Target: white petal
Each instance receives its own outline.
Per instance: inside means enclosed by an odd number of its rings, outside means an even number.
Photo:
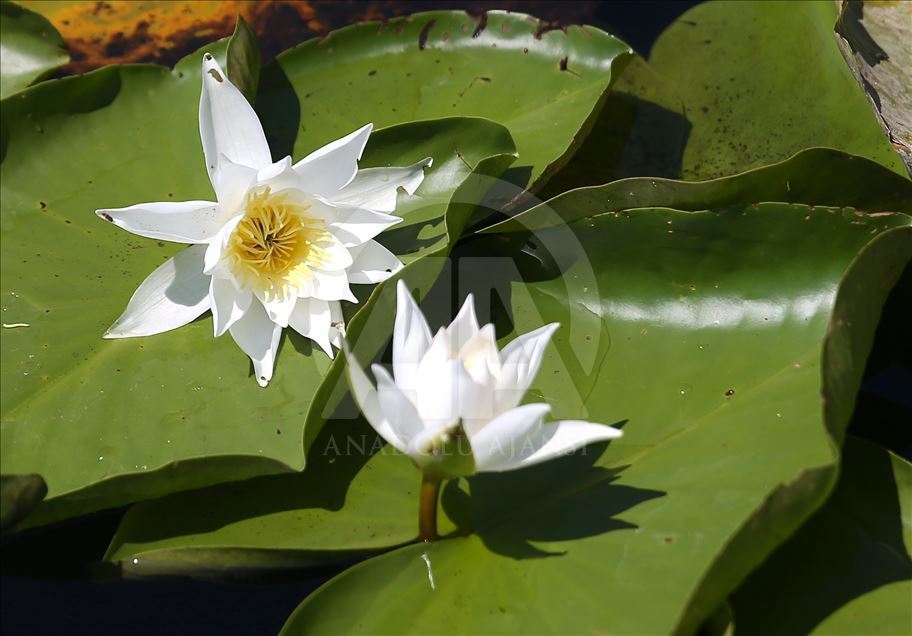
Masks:
[[[411,166],[403,167],[386,167],[360,169],[353,180],[334,198],[334,202],[370,209],[375,211],[391,213],[396,210],[398,192],[401,187],[407,194],[412,196],[425,177],[424,169],[432,165],[432,158],[427,158]]]
[[[270,319],[281,327],[287,327],[289,324],[289,318],[296,306],[298,299],[296,295],[289,295],[283,298],[277,298],[266,300],[261,294],[256,294],[263,305]]]
[[[320,270],[325,271],[341,272],[348,269],[353,264],[353,257],[349,248],[345,246],[335,237],[331,236],[328,244],[321,241],[320,246],[323,250],[322,258],[318,266]]]
[[[240,214],[226,222],[215,236],[211,239],[205,252],[204,263],[204,272],[209,275],[218,274],[222,277],[229,277],[232,275],[223,261],[222,257],[232,233],[244,215]]]
[[[396,434],[398,438],[407,443],[425,428],[412,399],[396,385],[386,369],[374,363],[372,370],[377,381],[377,387],[379,404],[384,417]]]
[[[392,354],[394,374],[397,384],[407,389],[415,389],[418,366],[426,354],[431,341],[431,335],[429,327],[423,314],[403,281],[399,280],[397,284],[397,306],[393,337],[393,350]]]
[[[566,420],[545,424],[531,434],[517,446],[518,452],[511,457],[504,456],[494,457],[478,470],[497,472],[527,467],[568,454],[591,443],[611,440],[622,436],[622,431],[606,425],[574,420]]]
[[[183,202],[161,202],[145,203],[123,208],[97,210],[96,215],[134,234],[145,237],[183,243],[205,243],[218,233],[224,222],[217,203],[205,201],[187,201]]]
[[[474,301],[474,296],[470,293],[466,298],[463,305],[455,318],[446,330],[448,336],[450,340],[450,346],[453,351],[459,352],[467,341],[479,332],[479,326],[475,312]]]
[[[498,412],[503,412],[516,406],[522,399],[538,371],[546,348],[553,334],[560,324],[552,323],[513,339],[500,353],[501,368],[496,397]]]
[[[368,124],[342,138],[332,142],[313,152],[294,165],[294,169],[301,179],[301,188],[306,192],[330,198],[353,180],[357,171],[357,165],[372,129],[372,124]]]
[[[235,163],[221,154],[213,180],[213,184],[222,212],[226,218],[230,218],[240,212],[249,190],[256,182],[258,173],[255,169]]]
[[[253,294],[248,291],[239,290],[231,280],[211,276],[210,293],[211,308],[213,316],[214,332],[215,337],[219,337],[239,319],[243,316],[248,309],[253,299]]]
[[[539,448],[542,444],[534,444],[536,440],[534,434],[541,429],[543,419],[550,410],[550,406],[546,404],[529,404],[515,408],[500,415],[478,430],[468,433],[478,471],[507,470],[501,466],[518,467],[519,462]],[[530,438],[533,442],[526,444]]]
[[[123,313],[107,331],[104,338],[118,338],[153,335],[177,328],[194,320],[209,308],[209,277],[203,274],[203,254],[206,246],[194,245],[183,250],[157,268],[142,282],[133,295]]]
[[[333,234],[347,247],[360,245],[372,239],[388,228],[401,222],[402,218],[381,213],[363,208],[342,206],[335,208],[336,216],[329,226]]]
[[[403,265],[394,254],[375,241],[371,240],[361,245],[353,247],[349,250],[353,260],[352,265],[347,269],[349,282],[356,284],[378,283],[387,279],[402,269]]]
[[[291,170],[292,161],[290,156],[286,156],[278,161],[261,168],[258,170],[256,178],[258,183],[262,183],[276,179]]]
[[[468,412],[474,413],[470,403],[475,390],[474,382],[459,359],[452,359],[439,364],[428,364],[429,357],[425,355],[425,361],[420,365],[414,393],[417,408],[422,420],[431,428],[448,425]]]
[[[317,299],[330,301],[347,300],[354,303],[359,302],[353,294],[350,289],[347,275],[345,271],[331,271],[313,270],[312,287],[312,296]]]
[[[282,328],[270,319],[260,302],[252,302],[245,314],[230,327],[230,333],[237,344],[250,358],[253,364],[256,378],[259,385],[265,387],[272,378],[275,358],[277,351]]]
[[[371,383],[348,347],[346,343],[343,343],[346,359],[346,365],[347,373],[352,390],[352,395],[368,422],[388,443],[401,452],[405,453],[407,449],[407,442],[399,437],[390,424],[384,417],[379,404],[378,392]]]
[[[270,151],[260,122],[254,110],[236,87],[231,83],[214,58],[208,53],[203,56],[202,71],[202,86],[199,113],[200,134],[208,172],[214,188],[216,184],[215,177],[220,156],[224,155],[232,162],[258,170],[272,163]]]
[[[288,320],[288,325],[298,333],[316,342],[331,359],[334,354],[331,344],[331,340],[334,335],[332,324],[332,310],[329,302],[312,298],[299,298]]]
[[[336,301],[327,301],[330,309],[331,324],[329,340],[332,345],[338,348],[342,348],[342,338],[345,332],[344,316],[342,310],[340,302]]]
[[[492,391],[496,383],[492,380],[501,374],[499,354],[495,337],[495,332],[493,324],[487,324],[468,339],[461,347],[458,355],[467,370],[475,382],[487,385],[490,381]],[[451,332],[448,337],[454,338]]]

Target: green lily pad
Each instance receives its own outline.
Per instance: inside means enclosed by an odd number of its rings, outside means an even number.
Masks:
[[[277,362],[277,381],[264,391],[251,380],[246,356],[228,339],[213,340],[209,315],[179,330],[149,338],[106,341],[100,337],[146,275],[180,246],[135,237],[99,222],[93,210],[148,201],[212,198],[198,138],[199,56],[190,56],[172,70],[154,66],[109,67],[84,76],[38,85],[4,104],[2,119],[2,322],[23,327],[6,329],[2,340],[2,460],[4,472],[38,473],[48,482],[48,496],[26,523],[37,524],[187,488],[303,467],[302,431],[308,409],[332,362],[295,335],[287,335]],[[409,165],[431,155],[436,161],[428,176],[435,198],[429,203],[441,217],[447,202],[440,200],[490,157],[501,157],[500,170],[513,158],[514,146],[503,126],[480,119],[453,118],[417,124],[410,135],[407,125],[374,133],[362,165]],[[447,234],[446,224],[440,222],[428,232],[435,242]],[[385,150],[384,137],[397,149]]]
[[[703,210],[764,201],[776,201],[819,206],[836,205],[849,206],[872,212],[898,212],[912,213],[912,182],[870,160],[825,148],[812,148],[800,152],[785,161],[727,177],[698,182],[645,177],[624,179],[563,194],[501,222],[484,229],[482,233],[533,231],[595,215],[635,208],[660,206],[683,210]]]
[[[4,1],[0,3],[0,100],[39,80],[69,61],[69,55],[64,49],[64,41],[54,27],[42,16],[10,2]]]
[[[494,633],[533,631],[541,633],[692,633],[736,586],[824,500],[835,481],[837,464],[832,445],[840,443],[883,300],[912,254],[912,230],[907,216],[872,217],[780,204],[763,204],[710,213],[649,209],[604,215],[537,233],[525,249],[528,256],[496,286],[516,333],[555,319],[563,323],[536,382],[557,417],[582,417],[607,423],[623,422],[624,437],[608,446],[517,473],[477,477],[446,489],[442,504],[470,535],[406,547],[354,566],[308,597],[286,624],[285,633]],[[489,261],[479,260],[477,298],[493,279]],[[490,238],[503,251],[503,239]]]
[[[289,625],[289,631],[485,633],[515,631],[665,633],[698,625],[727,594],[825,498],[835,478],[834,438],[838,444],[850,410],[861,372],[842,358],[864,359],[890,286],[912,254],[912,231],[905,215],[875,216],[781,204],[762,204],[713,213],[655,209],[600,216],[541,232],[519,253],[501,235],[471,242],[460,252],[460,280],[471,282],[483,316],[492,283],[506,311],[493,312],[502,342],[552,319],[563,322],[528,401],[549,400],[556,416],[624,424],[625,437],[607,446],[591,447],[567,459],[512,474],[481,476],[445,486],[441,506],[443,532],[469,533],[428,546],[414,545],[353,567],[309,599]],[[229,567],[272,568],[392,547],[416,538],[418,474],[401,455],[376,451],[370,429],[357,422],[329,423],[313,446],[306,473],[180,494],[134,506],[126,515],[107,556],[134,572],[197,572]],[[452,308],[446,283],[423,303],[433,326]],[[492,256],[518,260],[520,272],[501,271]],[[363,448],[341,458],[333,451],[351,438]],[[334,483],[332,496],[302,495],[317,484]],[[822,376],[830,410],[824,419],[820,397]],[[430,589],[426,552],[436,588]]]
[[[707,2],[694,7],[672,24],[655,42],[649,61],[655,70],[673,83],[684,104],[691,128],[683,158],[680,176],[689,180],[710,179],[739,172],[784,159],[807,147],[826,146],[871,159],[904,176],[905,167],[881,130],[865,96],[845,64],[834,37],[837,9],[836,2],[773,2],[749,0],[736,2]]]
[[[490,10],[477,18],[462,12],[438,11],[347,27],[283,53],[263,69],[257,107],[263,117],[267,138],[291,141],[297,155],[305,148],[317,147],[371,120],[378,126],[457,115],[484,117],[506,125],[515,140],[520,160],[511,171],[511,180],[521,186],[538,187],[567,160],[582,140],[601,106],[611,85],[633,53],[625,43],[593,27],[569,27],[565,30],[549,30],[548,25],[522,14]],[[292,153],[290,144],[283,152]]]
[[[28,475],[0,475],[0,532],[4,533],[10,531],[36,507],[47,493],[47,487],[40,475],[32,474]]]
[[[906,634],[912,631],[912,464],[873,444],[849,437],[844,448],[841,474],[836,488],[829,500],[739,588],[733,599],[737,633],[749,636],[753,634]]]
[[[259,80],[259,76],[261,65],[261,60],[254,30],[246,22],[242,16],[238,15],[237,22],[233,33],[228,40],[226,54],[226,72],[231,82],[235,85],[251,104],[255,102]]]
[[[658,73],[639,55],[633,58],[613,85],[605,104],[590,132],[574,155],[546,185],[537,193],[541,200],[546,200],[574,188],[607,183],[614,180],[637,176],[676,178],[680,176],[682,155],[686,145],[690,124],[686,117],[683,104],[673,85]]]

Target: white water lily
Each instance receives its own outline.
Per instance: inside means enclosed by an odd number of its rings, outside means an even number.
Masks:
[[[383,282],[403,266],[396,256],[372,239],[402,219],[394,215],[399,188],[412,195],[423,179],[430,158],[411,166],[358,170],[357,164],[372,129],[371,123],[317,150],[293,164],[289,156],[274,163],[257,114],[209,53],[204,56],[199,114],[200,135],[208,173],[217,201],[156,202],[96,211],[98,216],[136,235],[192,245],[156,269],[136,290],[126,309],[105,334],[106,339],[152,335],[186,325],[211,308],[216,338],[228,331],[253,364],[258,383],[264,387],[271,378],[281,330],[287,326],[317,343],[329,356],[341,343],[342,312],[339,301],[358,302],[348,285]]]
[[[432,336],[425,318],[403,282],[399,280],[396,318],[393,339],[393,376],[380,364],[372,367],[378,385],[374,387],[350,352],[346,351],[349,377],[355,399],[369,422],[388,443],[411,458],[426,475],[436,480],[483,472],[501,472],[530,466],[568,453],[590,443],[621,437],[621,431],[606,425],[573,420],[544,423],[551,406],[547,404],[518,405],[538,371],[546,348],[559,324],[553,323],[513,339],[503,350],[498,350],[492,323],[479,328],[471,293],[453,322]]]

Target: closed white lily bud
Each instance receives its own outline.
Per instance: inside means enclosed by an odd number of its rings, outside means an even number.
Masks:
[[[425,318],[402,281],[398,282],[397,316],[393,336],[393,376],[379,364],[372,367],[377,384],[373,386],[353,356],[347,350],[348,374],[355,399],[368,421],[389,444],[410,457],[425,474],[439,480],[481,472],[498,472],[527,467],[571,452],[590,443],[621,437],[621,431],[606,425],[573,420],[545,423],[550,407],[547,403],[518,406],[538,370],[546,347],[559,324],[553,323],[513,339],[502,351],[498,349],[492,324],[479,327],[471,294],[452,323],[432,336]]]

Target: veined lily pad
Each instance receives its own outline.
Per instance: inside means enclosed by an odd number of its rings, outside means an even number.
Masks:
[[[906,176],[905,167],[883,133],[865,97],[842,58],[833,33],[838,13],[836,2],[775,2],[748,0],[736,2],[707,2],[690,9],[666,30],[655,43],[649,61],[655,70],[673,83],[684,102],[686,115],[692,126],[683,157],[681,177],[691,180],[716,178],[782,160],[805,148],[819,146],[831,147],[876,161],[896,172]]]
[[[64,42],[54,27],[43,16],[5,0],[0,3],[0,64],[0,99],[5,98],[38,80],[64,64],[70,59],[64,48]]]
[[[98,221],[93,210],[140,202],[211,198],[197,130],[200,56],[190,56],[172,71],[156,66],[111,67],[83,76],[37,86],[4,104],[2,124],[2,306],[4,323],[26,325],[5,331],[2,341],[2,460],[4,472],[38,472],[48,482],[48,497],[26,523],[36,524],[177,490],[303,467],[302,428],[315,392],[333,362],[296,336],[287,336],[279,356],[275,382],[265,391],[251,381],[247,359],[231,342],[213,339],[208,316],[176,331],[148,338],[107,341],[100,338],[143,278],[180,246],[134,237]],[[458,118],[418,124],[411,135],[401,127],[375,133],[365,153],[365,167],[375,153],[380,164],[408,165],[432,155],[435,215],[442,216],[447,192],[452,194],[475,166],[504,170],[515,150],[507,130],[487,120]],[[440,222],[430,235],[437,240],[447,232]],[[493,166],[485,163],[488,157],[504,158]],[[397,150],[383,149],[386,136]]]
[[[294,142],[295,154],[330,141],[369,119],[380,127],[412,120],[458,115],[486,117],[507,126],[516,143],[519,160],[511,172],[513,182],[535,189],[569,158],[599,111],[609,88],[633,54],[628,45],[593,27],[569,27],[565,30],[550,30],[532,16],[492,10],[477,18],[462,12],[439,11],[417,14],[383,23],[364,23],[336,31],[324,38],[311,40],[283,54],[263,69],[257,106],[265,122],[267,136]]]

